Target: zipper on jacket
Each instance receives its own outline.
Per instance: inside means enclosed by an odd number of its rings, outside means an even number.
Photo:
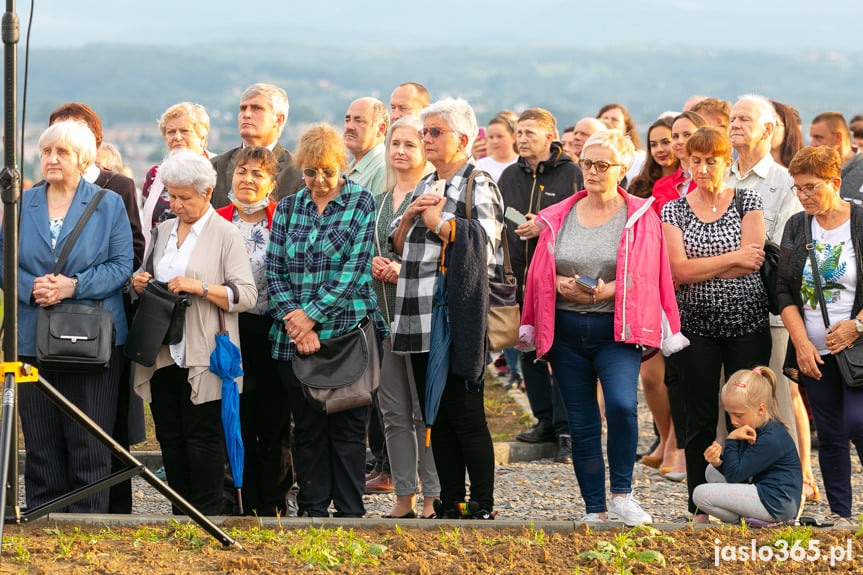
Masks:
[[[529,243],[530,239],[523,241],[525,251],[523,277],[521,287],[521,295],[523,300],[527,278],[527,274],[529,266]],[[533,181],[529,200],[528,213],[530,213],[533,209],[533,201],[536,185],[536,173],[535,169],[532,173]],[[537,211],[532,213],[538,214],[539,210],[537,208]]]

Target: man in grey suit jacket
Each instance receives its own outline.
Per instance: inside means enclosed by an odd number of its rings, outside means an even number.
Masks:
[[[281,88],[270,84],[257,83],[248,87],[242,95],[239,108],[238,121],[239,133],[244,145],[228,151],[212,159],[212,163],[217,173],[217,181],[212,195],[211,204],[217,209],[229,204],[228,194],[231,189],[234,156],[242,147],[255,145],[270,148],[276,156],[280,170],[276,188],[277,200],[294,193],[303,187],[303,182],[299,172],[293,164],[291,154],[280,145],[278,139],[287,121],[289,106],[287,95]]]

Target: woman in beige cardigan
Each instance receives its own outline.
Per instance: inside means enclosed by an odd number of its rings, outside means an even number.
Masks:
[[[222,482],[225,460],[221,419],[221,378],[209,370],[209,357],[215,346],[215,335],[219,329],[219,307],[223,310],[231,342],[240,346],[237,313],[250,309],[256,303],[257,291],[243,239],[237,228],[217,215],[209,203],[217,175],[207,159],[187,150],[172,152],[159,169],[168,192],[171,208],[178,218],[160,223],[156,241],[151,243],[155,279],[166,284],[171,291],[191,293],[191,307],[186,311],[184,336],[179,344],[162,346],[153,367],[136,366],[135,391],[151,405],[157,438],[161,446],[168,484],[204,514],[222,513]],[[133,287],[139,294],[153,276],[142,271],[133,277]],[[242,377],[237,383],[242,392]]]

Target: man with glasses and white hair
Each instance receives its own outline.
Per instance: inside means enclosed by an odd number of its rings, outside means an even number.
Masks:
[[[289,105],[286,93],[280,88],[271,84],[257,83],[248,87],[241,96],[238,118],[239,135],[242,139],[242,145],[213,158],[212,163],[217,172],[217,182],[212,195],[211,204],[217,209],[225,206],[231,203],[231,185],[234,167],[233,158],[243,147],[255,145],[266,147],[274,153],[278,161],[279,171],[275,192],[277,196],[274,201],[296,192],[304,186],[300,174],[293,165],[291,154],[278,141],[288,117]]]
[[[780,246],[786,222],[794,214],[803,209],[792,187],[794,182],[787,170],[773,159],[771,152],[771,138],[778,120],[775,109],[769,100],[760,95],[748,94],[740,97],[731,109],[728,132],[733,148],[737,153],[737,159],[730,165],[727,181],[729,187],[753,189],[759,192],[763,201],[763,213],[768,241]],[[789,386],[784,376],[779,376],[781,384],[777,386],[777,399],[783,421],[790,426],[791,435],[797,443],[796,424],[801,418],[795,418],[792,403],[798,404],[797,411],[804,407],[796,385]],[[771,314],[770,321],[773,345],[769,367],[777,374],[781,374],[789,336],[780,318]],[[721,418],[719,427],[724,428]]]
[[[376,196],[384,191],[386,177],[384,140],[390,121],[389,113],[385,104],[376,98],[366,97],[352,101],[345,115],[343,135],[347,149],[355,160],[346,176],[370,191]]]

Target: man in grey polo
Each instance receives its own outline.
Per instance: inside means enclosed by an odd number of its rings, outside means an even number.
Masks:
[[[354,161],[346,176],[366,188],[377,196],[383,192],[386,178],[384,141],[390,120],[386,105],[376,98],[366,97],[352,101],[346,113],[343,133],[346,147],[353,157]]]

